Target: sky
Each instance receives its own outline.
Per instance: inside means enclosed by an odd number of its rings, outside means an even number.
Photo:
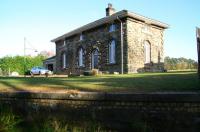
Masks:
[[[176,57],[183,57],[197,60],[196,32],[195,31],[196,26],[200,26],[200,15],[199,10],[200,0],[72,0],[4,0],[0,0],[0,57],[7,56],[23,55],[24,37],[27,39],[27,45],[26,54],[36,54],[33,49],[37,49],[39,52],[44,50],[49,51],[55,51],[55,44],[49,41],[83,25],[101,18],[105,17],[105,9],[108,3],[112,3],[114,8],[118,11],[125,9],[160,21],[169,24],[170,28],[165,31],[164,38],[164,51],[165,56]]]

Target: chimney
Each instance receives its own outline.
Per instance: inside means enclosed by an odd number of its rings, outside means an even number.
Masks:
[[[107,8],[106,9],[106,16],[110,16],[115,13],[115,9],[113,8],[111,3],[109,3]]]

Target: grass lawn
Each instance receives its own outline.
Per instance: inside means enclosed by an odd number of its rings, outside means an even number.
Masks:
[[[87,91],[110,92],[146,92],[173,91],[177,92],[178,91],[182,92],[183,91],[200,91],[200,79],[199,81],[196,72],[186,72],[179,72],[157,73],[142,73],[136,74],[114,75],[104,75],[93,77],[94,76],[73,77],[69,78],[65,77],[61,78],[52,78],[36,77],[32,78],[28,77],[24,78],[25,77],[0,77],[0,92],[7,91],[23,91],[46,92],[57,92],[62,91],[66,92],[71,91]]]

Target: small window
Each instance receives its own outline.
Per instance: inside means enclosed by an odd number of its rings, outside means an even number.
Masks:
[[[66,40],[64,40],[63,46],[67,45],[66,44]]]
[[[78,53],[79,55],[79,65],[80,67],[83,66],[83,50],[84,49],[80,48]]]
[[[83,34],[80,34],[80,40],[81,42],[84,38]]]
[[[113,64],[114,63],[116,62],[115,57],[115,53],[116,45],[115,40],[114,41],[113,39],[109,45],[109,63]]]
[[[145,59],[145,63],[150,63],[151,59],[151,52],[150,43],[147,41],[145,41],[144,48],[144,54],[145,58],[144,56]]]
[[[109,30],[109,32],[112,32],[116,30],[116,26],[117,25],[114,24],[110,25]]]

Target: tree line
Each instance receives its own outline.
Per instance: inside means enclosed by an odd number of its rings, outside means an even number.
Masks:
[[[168,55],[166,58],[165,56],[164,63],[165,69],[170,70],[177,70],[192,69],[197,69],[198,65],[198,64],[195,60],[183,58],[184,57],[176,58],[170,58]]]
[[[43,60],[47,57],[45,56],[40,54],[34,57],[30,56],[26,56],[24,59],[24,56],[6,56],[2,58],[0,58],[0,74],[3,75],[7,75],[12,72],[14,71],[20,73],[18,74],[23,74],[27,72],[33,67],[36,66],[42,66],[43,64]]]
[[[24,59],[24,56],[16,56],[12,57],[10,56],[6,56],[2,58],[0,58],[0,75],[7,75],[10,73],[14,71],[20,73],[18,74],[23,74],[32,68],[32,67],[37,66],[42,66],[43,64],[43,60],[50,56],[48,56],[44,54],[40,54],[34,57],[30,56],[26,56]],[[184,57],[178,58],[171,58],[167,56],[164,60],[164,66],[166,70],[176,70],[193,69],[197,69],[198,64],[197,63],[195,60],[183,58]]]

